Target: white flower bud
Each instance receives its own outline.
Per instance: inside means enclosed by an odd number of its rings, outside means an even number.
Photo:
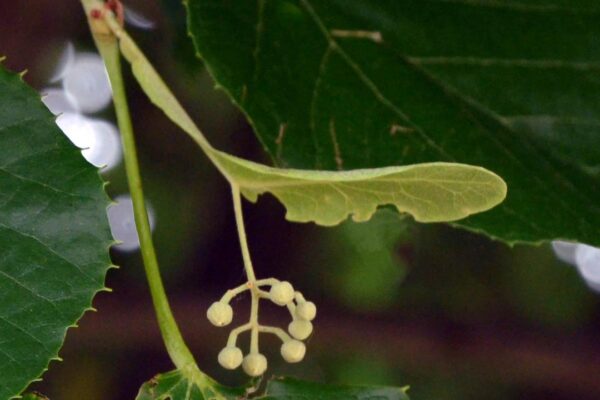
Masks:
[[[238,347],[232,346],[228,346],[221,350],[218,356],[218,361],[221,366],[227,369],[233,370],[237,368],[242,364],[243,356],[242,351]]]
[[[259,353],[249,353],[243,360],[242,366],[244,371],[250,376],[254,377],[262,375],[266,371],[267,367],[267,360],[265,356]]]
[[[313,302],[307,301],[306,302],[302,302],[297,305],[295,313],[298,318],[308,321],[312,321],[316,316],[317,311],[316,306]]]
[[[303,320],[295,320],[290,323],[288,327],[289,332],[294,338],[299,340],[303,340],[309,337],[313,330],[313,326],[311,322]]]
[[[297,340],[292,340],[287,341],[282,344],[281,349],[281,354],[284,360],[289,363],[296,363],[301,361],[304,357],[306,352],[306,348],[305,344]]]
[[[207,311],[207,317],[210,322],[214,325],[220,327],[227,326],[232,320],[233,316],[233,312],[232,308],[229,304],[219,301],[212,304]]]
[[[271,286],[270,293],[271,299],[274,303],[278,305],[283,306],[293,301],[294,297],[294,288],[290,283],[286,281],[282,281],[275,284]]]

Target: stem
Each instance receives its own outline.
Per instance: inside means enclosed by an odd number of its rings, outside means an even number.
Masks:
[[[256,286],[267,286],[271,285],[271,286],[279,282],[280,281],[274,278],[267,278],[265,279],[261,279],[256,281]]]
[[[252,292],[250,318],[251,331],[250,350],[250,354],[255,354],[259,352],[259,333],[258,314],[259,298],[257,293],[253,290]]]
[[[291,316],[294,321],[297,319],[295,312],[296,308],[296,305],[292,302],[287,305],[287,308]]]
[[[227,346],[232,347],[236,345],[237,337],[242,333],[252,328],[250,322],[236,328],[231,331],[228,339]]]
[[[121,70],[119,48],[115,37],[101,36],[91,28],[96,44],[106,66],[113,93],[113,99],[122,140],[127,178],[133,205],[135,222],[140,241],[140,246],[147,278],[161,333],[170,358],[178,369],[184,371],[194,371],[197,379],[199,377],[198,372],[204,376],[198,369],[193,356],[184,342],[170,307],[161,278],[146,208],[143,191],[132,125]]]
[[[277,327],[267,326],[260,326],[259,329],[260,332],[268,333],[273,334],[280,338],[284,343],[293,339],[282,329]]]
[[[252,284],[251,288],[256,287],[256,278],[253,267],[248,246],[242,210],[240,190],[236,184],[232,183],[232,192],[234,207],[235,217],[237,228],[243,259],[245,270],[249,283]]]
[[[258,340],[259,332],[258,313],[260,294],[250,255],[245,229],[242,208],[240,191],[238,186],[232,183],[232,194],[234,206],[235,217],[245,269],[251,293],[251,301],[250,320],[251,330],[250,353],[258,353],[259,349]]]
[[[228,290],[222,297],[220,301],[222,302],[229,303],[234,297],[243,292],[250,289],[248,283],[245,283],[233,289]]]

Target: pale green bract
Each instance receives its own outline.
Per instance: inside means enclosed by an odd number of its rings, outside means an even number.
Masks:
[[[341,171],[321,171],[282,169],[270,167],[239,158],[217,150],[211,146],[148,61],[125,31],[114,20],[108,19],[109,25],[119,39],[122,53],[131,64],[134,75],[145,92],[153,103],[165,112],[167,116],[193,138],[234,187],[238,187],[248,200],[255,201],[260,194],[270,192],[287,208],[287,220],[299,222],[314,222],[321,225],[330,226],[340,223],[350,215],[356,221],[368,221],[379,206],[392,204],[401,212],[409,213],[419,222],[435,222],[454,221],[491,208],[503,201],[506,196],[506,184],[499,176],[481,167],[454,163],[430,163],[372,169]]]
[[[369,220],[379,205],[392,204],[401,212],[408,212],[419,222],[436,222],[457,220],[493,207],[503,200],[506,195],[506,187],[502,179],[485,169],[468,165],[449,163],[430,163],[405,166],[345,171],[315,171],[272,168],[218,152],[221,165],[240,188],[247,199],[255,202],[259,194],[270,192],[287,207],[286,219],[302,223],[312,221],[325,226],[337,225],[351,215],[356,222]]]

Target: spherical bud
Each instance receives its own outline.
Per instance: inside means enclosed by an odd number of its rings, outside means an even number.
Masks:
[[[305,344],[297,340],[292,340],[287,341],[282,344],[281,349],[281,354],[284,360],[289,363],[296,363],[301,361],[304,357],[306,352],[306,348]]]
[[[266,371],[267,367],[267,360],[265,356],[259,353],[249,353],[243,360],[242,366],[244,371],[250,376],[254,377],[262,375]]]
[[[293,301],[294,297],[294,288],[290,283],[286,281],[282,281],[275,284],[271,286],[270,293],[271,299],[274,303],[278,305],[283,306]]]
[[[232,370],[238,368],[242,364],[243,356],[242,351],[238,347],[232,346],[228,346],[221,350],[218,356],[218,361],[221,366],[227,369]]]
[[[316,316],[317,311],[316,306],[313,302],[308,301],[299,303],[297,307],[295,312],[297,317],[303,320],[312,321]]]
[[[219,301],[212,304],[207,311],[207,317],[210,322],[214,325],[220,327],[227,326],[232,320],[233,316],[233,312],[232,308],[229,304]]]
[[[303,340],[309,337],[313,330],[313,326],[311,322],[303,320],[295,320],[290,323],[288,327],[289,332],[294,338],[299,340]]]

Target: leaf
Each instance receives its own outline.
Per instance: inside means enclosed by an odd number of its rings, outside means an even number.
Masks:
[[[302,381],[292,378],[278,378],[270,381],[268,384],[265,396],[259,398],[262,400],[305,400],[309,399],[314,400],[409,400],[404,389],[392,387],[349,386],[331,385]]]
[[[108,250],[111,240],[105,209],[109,203],[96,168],[86,162],[78,149],[73,146],[55,124],[54,118],[42,103],[38,95],[23,83],[20,76],[8,72],[0,66],[0,399],[7,399],[17,395],[46,370],[50,360],[58,360],[58,352],[64,340],[67,329],[73,326],[86,310],[90,309],[93,296],[104,287],[104,277],[110,265]]]
[[[39,393],[35,392],[31,393],[28,393],[24,395],[23,394],[22,400],[49,400],[47,397]]]
[[[301,222],[312,221],[325,226],[336,225],[351,215],[355,221],[367,221],[380,205],[393,204],[399,211],[411,214],[416,220],[424,222],[451,221],[463,218],[471,214],[487,210],[501,202],[506,195],[506,186],[503,180],[492,172],[474,166],[449,163],[437,163],[347,171],[316,171],[273,168],[236,157],[214,149],[207,141],[130,37],[115,23],[112,27],[120,40],[120,46],[124,56],[131,64],[134,75],[152,102],[196,141],[213,162],[235,187],[239,187],[246,198],[255,202],[258,195],[269,192],[279,199],[287,209],[287,220]]]
[[[297,168],[346,169],[442,161],[480,165],[504,177],[510,189],[506,202],[492,211],[466,219],[456,224],[511,243],[541,241],[560,238],[600,245],[600,101],[600,49],[595,43],[600,34],[598,2],[586,0],[519,0],[510,2],[486,1],[400,0],[363,1],[359,0],[261,0],[255,1],[187,0],[189,29],[197,49],[211,74],[247,116],[260,140],[278,165]]]
[[[292,378],[277,378],[269,381],[264,395],[256,398],[259,400],[390,400],[409,400],[404,389],[391,387],[352,386],[330,385],[303,381]],[[137,395],[136,400],[216,400],[223,399],[232,400],[245,398],[257,388],[253,385],[257,382],[251,381],[247,387],[234,388],[226,387],[212,381],[209,385],[199,385],[194,383],[178,371],[172,371],[167,373],[158,375],[144,384]],[[205,388],[200,390],[200,386]]]
[[[193,378],[189,378],[184,374],[177,370],[158,375],[147,382],[142,386],[135,400],[207,400],[236,399],[240,398],[247,393],[247,388],[232,388],[223,386],[213,381],[209,382],[195,382]]]

